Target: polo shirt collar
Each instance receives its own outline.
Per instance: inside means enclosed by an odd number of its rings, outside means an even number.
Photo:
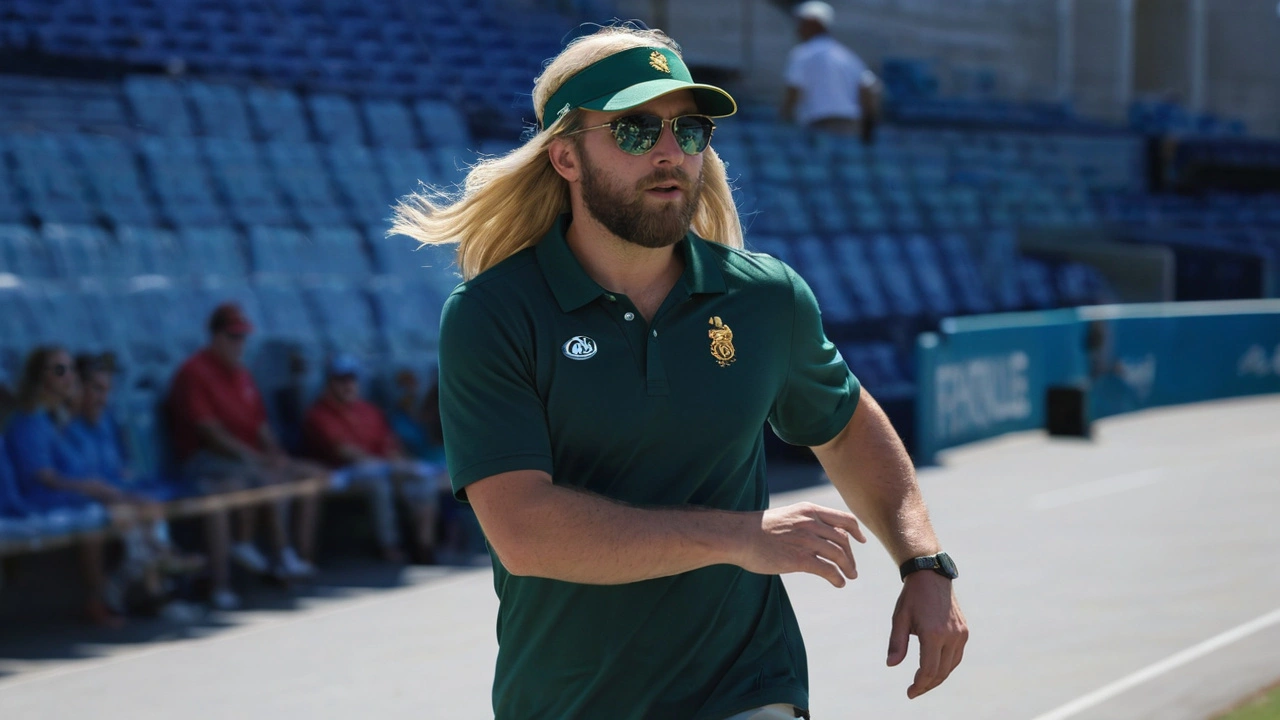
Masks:
[[[556,300],[564,312],[572,312],[609,293],[587,274],[567,244],[565,233],[571,220],[569,214],[562,214],[538,244],[535,250],[537,260]],[[707,242],[690,231],[680,245],[686,261],[681,280],[690,294],[713,294],[727,292],[727,286],[715,255],[707,246]]]

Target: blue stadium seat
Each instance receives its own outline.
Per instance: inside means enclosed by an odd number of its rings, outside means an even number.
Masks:
[[[248,274],[249,266],[240,236],[228,227],[208,227],[206,228],[186,228],[181,232],[182,246],[191,270],[194,274],[244,278]]]
[[[23,222],[27,219],[27,207],[23,199],[24,193],[17,180],[10,170],[8,160],[9,152],[7,138],[0,136],[0,224],[8,223]]]
[[[10,273],[25,279],[54,278],[56,275],[53,263],[44,244],[37,239],[30,229],[22,225],[0,225],[0,265],[0,272]]]
[[[253,137],[244,100],[239,88],[225,84],[212,84],[196,81],[189,81],[186,86],[187,94],[190,98],[200,122],[203,135],[237,140],[252,141]]]
[[[196,144],[190,138],[169,138],[147,137],[142,139],[140,145],[144,162],[150,173],[154,189],[166,214],[174,224],[203,226],[224,224],[229,217],[216,200],[217,196],[205,168],[206,164]]]
[[[373,145],[389,147],[416,147],[420,144],[410,112],[401,102],[394,100],[365,99],[361,104],[361,111],[369,129],[370,138]]]
[[[321,227],[349,222],[350,218],[329,181],[329,175],[314,147],[308,144],[284,143],[271,143],[266,146],[266,155],[277,181],[303,223],[315,227]]]
[[[942,237],[939,243],[941,250],[944,264],[958,291],[958,300],[962,312],[970,314],[988,313],[994,311],[994,307],[982,279],[980,272],[964,237],[953,233]]]
[[[279,276],[302,276],[323,274],[325,267],[315,243],[292,227],[250,226],[247,233],[249,256],[252,261],[253,272],[258,275]]]
[[[307,102],[320,140],[332,144],[365,144],[365,135],[360,117],[350,99],[342,95],[320,94],[308,96]]]
[[[471,141],[470,133],[463,118],[452,105],[438,100],[420,100],[413,107],[422,128],[422,136],[428,144],[439,147],[466,147]]]
[[[312,357],[319,357],[319,336],[303,297],[295,285],[283,278],[272,277],[261,279],[254,284],[254,291],[262,318],[262,332],[273,338],[295,342],[308,349]]]
[[[173,233],[167,230],[145,227],[124,226],[117,228],[116,239],[121,255],[120,267],[123,275],[128,276],[148,274],[179,276],[186,276],[191,269],[183,248]]]
[[[902,258],[897,240],[889,235],[877,235],[870,243],[870,255],[883,281],[887,295],[896,315],[908,317],[916,317],[923,314],[923,307],[920,301],[920,295]]]
[[[884,294],[880,280],[865,252],[865,242],[853,236],[843,236],[835,239],[832,243],[833,256],[835,260],[834,268],[840,273],[851,296],[855,298],[859,314],[868,319],[879,320],[890,316],[890,310]]]
[[[52,224],[43,225],[42,238],[49,253],[55,276],[62,279],[91,278],[117,274],[113,265],[118,256],[110,240],[101,229],[92,226]]]
[[[24,184],[23,188],[30,210],[44,222],[84,223],[93,221],[95,214],[86,201],[88,195],[86,188],[63,149],[57,137],[50,135],[11,135],[8,139],[10,151],[15,162],[16,178]]]
[[[296,94],[286,90],[258,87],[251,87],[246,92],[246,100],[250,115],[257,129],[257,136],[264,141],[310,142],[312,140],[305,112]]]
[[[958,313],[958,308],[954,300],[935,251],[928,239],[919,235],[914,235],[906,239],[904,247],[908,265],[912,268],[922,290],[924,303],[931,313],[937,316],[949,316]]]
[[[797,262],[800,262],[790,244],[785,240],[775,236],[753,233],[747,238],[746,245],[748,250],[767,254],[798,270]]]
[[[143,179],[139,172],[137,158],[132,148],[119,139],[108,136],[82,135],[63,136],[68,148],[77,157],[101,212],[117,224],[154,225],[157,221],[157,214],[147,193]]]
[[[812,289],[825,317],[836,323],[849,323],[857,320],[856,311],[847,294],[840,278],[834,268],[826,245],[817,237],[801,237],[794,241],[796,256],[803,258],[802,264],[806,268],[803,277]]]
[[[284,225],[293,223],[293,218],[287,209],[254,144],[238,141],[210,138],[203,142],[204,152],[213,171],[213,176],[230,204],[231,212],[238,221],[245,224]]]
[[[156,76],[130,76],[125,79],[123,88],[138,123],[148,133],[171,136],[190,136],[194,134],[185,99],[176,84],[168,79]]]
[[[1017,266],[1018,278],[1023,291],[1032,308],[1037,309],[1046,309],[1058,306],[1056,289],[1052,275],[1047,264],[1042,261],[1031,258],[1019,258]]]
[[[348,226],[333,226],[314,229],[308,233],[323,272],[330,275],[341,276],[355,280],[362,280],[372,274],[372,267],[369,255],[366,251],[363,236]]]
[[[412,188],[406,188],[395,194],[388,190],[383,172],[367,148],[354,145],[332,145],[325,148],[331,175],[345,199],[352,213],[360,224],[382,222],[391,216],[391,208],[397,196],[410,192]]]
[[[446,296],[429,284],[409,281],[401,277],[379,276],[369,283],[369,292],[379,327],[387,345],[390,360],[399,364],[424,366],[432,362],[438,347],[439,316]]]
[[[326,354],[351,353],[367,362],[375,361],[384,354],[377,321],[371,305],[365,294],[344,280],[337,278],[329,278],[322,282],[307,285],[304,294],[312,311]]]
[[[377,151],[376,156],[381,166],[384,178],[394,198],[419,190],[419,183],[436,186],[443,183],[443,174],[425,153],[416,150],[383,148]]]

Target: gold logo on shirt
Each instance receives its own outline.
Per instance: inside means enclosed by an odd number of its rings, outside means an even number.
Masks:
[[[736,360],[736,353],[733,344],[733,334],[731,328],[723,323],[720,317],[714,316],[709,319],[709,323],[712,327],[708,332],[710,340],[710,351],[712,356],[722,368],[732,363]]]
[[[666,57],[658,51],[654,50],[651,54],[649,59],[649,63],[654,69],[664,73],[670,74],[671,71]]]

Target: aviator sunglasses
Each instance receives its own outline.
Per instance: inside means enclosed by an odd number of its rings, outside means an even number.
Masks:
[[[709,116],[695,114],[679,116],[668,120],[652,114],[636,114],[621,117],[609,123],[583,128],[564,135],[573,135],[591,130],[609,128],[619,149],[629,154],[639,156],[647,153],[656,145],[665,126],[670,122],[674,137],[682,151],[689,155],[698,155],[708,147],[716,125]]]

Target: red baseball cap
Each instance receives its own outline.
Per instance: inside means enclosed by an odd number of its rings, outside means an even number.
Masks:
[[[235,334],[250,334],[253,330],[253,326],[237,303],[229,302],[220,305],[214,310],[209,319],[209,329],[212,334],[227,332]]]

